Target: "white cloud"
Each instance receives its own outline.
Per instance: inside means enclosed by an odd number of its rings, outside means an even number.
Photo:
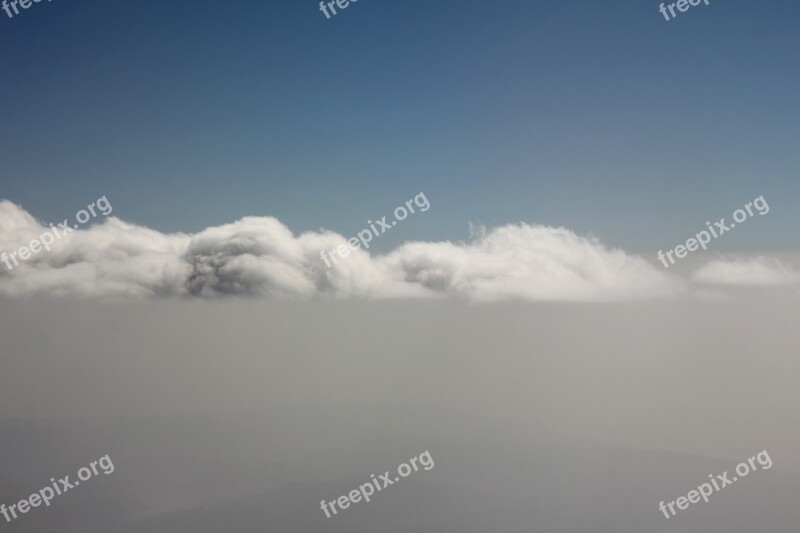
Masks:
[[[700,268],[692,275],[695,282],[737,285],[775,286],[794,284],[800,282],[800,274],[792,270],[777,259],[760,256],[755,258],[741,259],[717,260],[711,261]]]
[[[674,278],[658,271],[641,258],[604,247],[597,240],[581,237],[566,229],[520,224],[500,227],[488,232],[484,231],[472,242],[465,244],[412,242],[402,246],[382,260],[390,264],[393,270],[403,272],[406,279],[437,292],[460,295],[479,300],[519,299],[540,300],[613,300],[671,296],[680,291],[680,283]]]
[[[595,239],[581,237],[566,229],[522,224],[481,231],[466,243],[436,242],[408,242],[384,256],[374,256],[358,248],[329,269],[320,258],[320,250],[329,251],[346,242],[346,237],[324,230],[296,235],[273,217],[247,217],[233,223],[207,229],[196,234],[165,234],[110,217],[95,225],[72,232],[55,243],[50,251],[41,251],[10,271],[0,263],[0,294],[22,297],[36,294],[94,297],[184,296],[201,297],[232,295],[309,297],[316,295],[376,298],[455,296],[475,300],[521,299],[567,301],[602,301],[674,296],[685,291],[683,282],[639,257],[605,247]],[[18,206],[3,200],[0,205],[0,250],[11,253],[49,229]]]

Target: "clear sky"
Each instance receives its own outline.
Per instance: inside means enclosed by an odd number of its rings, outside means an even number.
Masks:
[[[797,250],[800,245],[798,197],[799,139],[798,2],[713,0],[666,22],[655,1],[427,0],[360,0],[328,21],[313,0],[231,1],[184,0],[123,2],[54,0],[35,4],[11,19],[0,11],[0,196],[18,203],[43,221],[59,221],[105,194],[118,217],[163,231],[196,231],[251,215],[274,215],[296,232],[325,227],[349,236],[423,190],[433,206],[424,216],[410,218],[375,246],[389,248],[404,240],[466,239],[468,221],[494,226],[520,221],[566,227],[628,250],[647,252],[676,245],[761,194],[772,210],[715,243],[716,250]]]

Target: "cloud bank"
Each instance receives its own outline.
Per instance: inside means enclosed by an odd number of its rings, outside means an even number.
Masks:
[[[567,229],[520,223],[477,232],[468,242],[408,242],[385,255],[372,255],[359,248],[328,269],[319,253],[347,243],[344,236],[325,230],[296,234],[274,217],[250,217],[192,234],[166,234],[110,217],[100,223],[67,234],[48,250],[39,252],[10,270],[0,262],[0,295],[15,297],[63,295],[86,297],[218,297],[228,295],[305,298],[314,296],[386,298],[456,297],[480,301],[516,299],[552,301],[607,301],[673,297],[686,291],[685,283],[640,257],[606,247],[596,239],[579,236]],[[16,204],[0,200],[0,251],[11,254],[49,229]]]
[[[796,284],[800,283],[800,273],[792,270],[777,259],[760,256],[754,258],[744,259],[721,259],[711,261],[694,272],[693,279],[698,282],[745,286],[779,286]]]

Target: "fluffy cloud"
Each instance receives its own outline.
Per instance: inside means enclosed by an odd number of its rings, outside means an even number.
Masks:
[[[795,284],[800,282],[800,275],[776,259],[760,256],[755,258],[743,259],[717,260],[711,261],[695,271],[693,278],[696,282],[748,286],[746,285],[765,286],[774,286]]]
[[[566,229],[519,224],[501,227],[488,232],[484,230],[468,244],[412,242],[404,245],[381,260],[389,264],[392,270],[402,272],[405,279],[435,292],[460,295],[477,300],[509,299],[595,301],[671,296],[682,289],[676,279],[658,271],[641,258],[602,246],[597,240],[581,237]]]
[[[374,256],[358,248],[329,269],[320,258],[320,250],[332,250],[347,241],[344,236],[323,230],[296,235],[274,217],[251,217],[193,234],[165,234],[110,217],[90,227],[73,231],[54,243],[50,251],[41,251],[11,270],[0,264],[0,294],[21,297],[32,295],[74,295],[86,297],[140,297],[155,296],[210,297],[229,295],[308,297],[318,295],[341,297],[392,298],[455,296],[475,300],[522,299],[564,301],[602,301],[674,296],[684,291],[684,283],[641,258],[605,247],[595,239],[578,236],[567,229],[521,224],[481,231],[466,243],[436,242],[408,242],[384,256]],[[18,206],[6,201],[0,202],[0,250],[11,253],[49,230]]]

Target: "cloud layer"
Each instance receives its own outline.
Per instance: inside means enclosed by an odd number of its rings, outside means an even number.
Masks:
[[[0,262],[0,294],[7,296],[64,295],[86,297],[216,297],[228,295],[308,297],[411,298],[452,296],[479,301],[518,299],[550,301],[608,301],[674,297],[687,292],[687,283],[639,256],[606,247],[596,239],[580,236],[567,229],[525,224],[509,225],[476,232],[468,242],[408,242],[385,255],[373,255],[362,249],[353,250],[329,269],[319,254],[347,243],[346,237],[326,230],[296,234],[273,217],[250,217],[192,234],[165,234],[109,216],[93,226],[71,232],[12,269]],[[11,254],[51,229],[10,201],[0,201],[0,251]],[[788,272],[777,273],[775,267],[756,262],[742,268],[715,261],[697,271],[696,280],[740,283],[747,279],[770,280],[793,279]]]
[[[720,259],[711,261],[697,270],[693,275],[693,279],[698,282],[746,286],[779,286],[796,284],[800,283],[800,273],[794,271],[777,259],[759,256],[754,258],[742,259]]]

